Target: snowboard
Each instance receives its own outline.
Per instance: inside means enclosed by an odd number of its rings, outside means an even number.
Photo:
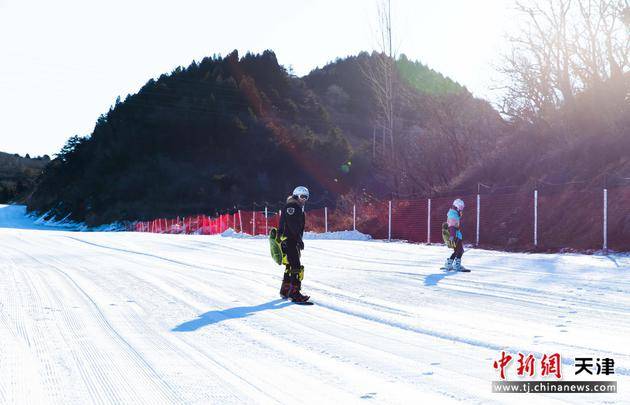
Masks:
[[[442,223],[442,234],[443,240],[445,244],[448,248],[454,249],[456,245],[454,240],[450,240],[450,236],[449,227],[447,222]]]
[[[314,303],[310,301],[310,295],[309,298],[307,301],[301,302],[297,302],[293,301],[288,298],[282,298],[283,300],[288,301],[294,304],[299,305],[314,305]]]
[[[466,268],[462,267],[458,272],[470,272],[472,271]],[[448,270],[444,267],[441,267],[440,270],[449,272],[451,271],[455,271],[451,269],[452,270]]]
[[[293,304],[300,305],[306,305],[306,306],[310,305],[314,305],[314,303],[309,300],[307,301],[301,302],[289,301],[292,302]]]
[[[270,251],[272,259],[279,265],[283,265],[283,260],[284,254],[282,251],[281,245],[278,239],[278,230],[274,227],[272,227],[269,232],[269,237]]]

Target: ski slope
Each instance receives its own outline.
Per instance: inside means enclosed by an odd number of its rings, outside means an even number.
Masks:
[[[64,404],[109,403],[158,404],[288,404],[531,403],[630,403],[630,256],[540,255],[471,250],[463,258],[472,273],[443,273],[439,269],[448,251],[443,247],[373,241],[331,240],[307,240],[303,258],[306,272],[303,289],[317,305],[304,307],[278,299],[282,270],[270,260],[266,239],[210,236],[101,232],[71,232],[32,223],[21,207],[0,207],[0,403]],[[565,379],[618,381],[618,394],[492,394],[491,381],[500,379],[492,365],[502,350],[539,354],[561,353]],[[573,357],[614,358],[614,376],[574,377]],[[508,372],[516,380],[514,364]]]

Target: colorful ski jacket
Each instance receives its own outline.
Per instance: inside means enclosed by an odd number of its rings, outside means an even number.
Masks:
[[[456,208],[450,208],[447,214],[447,222],[451,236],[455,237],[463,241],[463,235],[460,228],[461,224],[460,225],[461,219],[461,214]]]

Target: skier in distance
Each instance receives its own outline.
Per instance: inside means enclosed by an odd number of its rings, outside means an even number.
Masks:
[[[463,236],[461,228],[461,220],[463,215],[463,211],[465,206],[464,201],[458,198],[459,199],[454,200],[452,205],[447,214],[447,221],[449,236],[449,240],[454,251],[446,261],[445,266],[446,271],[452,270],[457,271],[468,271],[461,264],[461,259],[464,252],[463,243]]]

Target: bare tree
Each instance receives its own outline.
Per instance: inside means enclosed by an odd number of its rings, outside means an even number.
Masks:
[[[378,52],[373,52],[370,58],[367,58],[366,63],[361,66],[362,73],[370,86],[377,104],[377,116],[374,123],[375,129],[373,136],[373,158],[376,158],[376,137],[378,131],[382,135],[383,154],[385,154],[386,138],[389,142],[389,157],[394,158],[395,150],[394,132],[395,128],[395,115],[394,106],[396,77],[395,73],[396,53],[393,47],[391,0],[381,0],[377,5],[378,16],[377,39]]]
[[[544,120],[562,106],[572,107],[576,93],[596,86],[608,80],[620,78],[630,67],[630,40],[627,23],[629,11],[628,0],[535,0],[526,2],[518,1],[516,8],[518,13],[526,19],[527,24],[519,34],[510,38],[512,50],[499,70],[507,76],[508,83],[502,111],[509,116],[529,121]]]
[[[572,66],[573,70],[585,87],[603,82],[608,79],[615,79],[621,77],[625,69],[629,67],[630,38],[627,34],[627,29],[623,25],[623,16],[628,7],[627,2],[599,0],[577,0],[581,24],[574,29],[573,35],[575,42],[575,56]]]

